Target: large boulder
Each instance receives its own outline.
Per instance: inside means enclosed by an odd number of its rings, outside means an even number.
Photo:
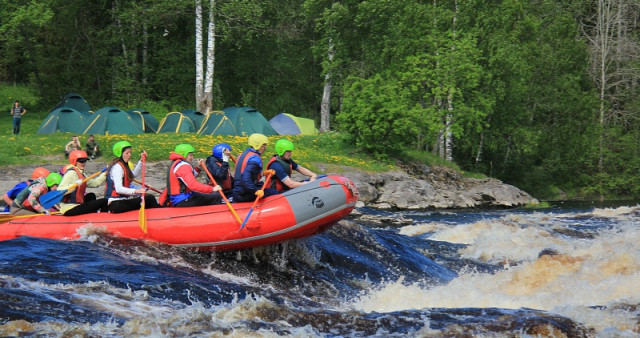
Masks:
[[[409,166],[400,166],[405,170],[373,174],[349,169],[339,174],[351,179],[359,190],[360,196],[359,200],[366,205],[376,208],[405,210],[410,209],[445,208],[457,209],[462,208],[482,208],[493,207],[506,208],[538,203],[538,200],[527,193],[513,186],[492,178],[475,179],[462,177],[457,171],[446,168],[434,168],[419,164]]]

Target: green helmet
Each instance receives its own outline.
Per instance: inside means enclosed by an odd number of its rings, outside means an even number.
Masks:
[[[275,147],[276,152],[278,156],[283,156],[286,151],[293,151],[294,149],[294,144],[290,141],[286,139],[281,139],[276,142]]]
[[[195,153],[195,151],[194,147],[189,144],[181,144],[177,145],[174,151],[176,153],[181,155],[186,158],[187,157],[189,153]]]
[[[120,157],[122,156],[122,151],[123,153],[124,148],[131,147],[132,147],[130,143],[127,141],[120,141],[113,145],[113,152],[115,156]]]
[[[252,147],[256,150],[257,150],[264,144],[268,144],[268,139],[265,135],[257,133],[256,133],[249,135],[248,141],[248,145]]]
[[[58,185],[60,184],[62,180],[62,176],[58,173],[56,172],[52,172],[46,177],[46,181],[47,187],[50,187],[54,185]]]

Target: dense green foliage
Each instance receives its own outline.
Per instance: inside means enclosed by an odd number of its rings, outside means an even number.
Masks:
[[[640,196],[637,174],[639,143],[638,55],[623,47],[639,45],[638,4],[630,0],[606,0],[606,5],[625,9],[611,32],[630,32],[622,38],[612,35],[605,37],[625,55],[625,59],[607,60],[610,82],[603,84],[597,76],[598,46],[594,45],[598,12],[595,1],[516,0],[482,1],[343,0],[245,1],[217,0],[214,11],[217,32],[214,85],[214,110],[237,104],[257,107],[268,119],[283,111],[320,121],[320,104],[326,74],[332,79],[331,128],[346,132],[345,139],[380,160],[402,156],[416,159],[415,151],[439,152],[442,138],[450,136],[453,159],[462,170],[478,172],[504,180],[543,198],[567,193],[588,196]],[[195,71],[194,2],[161,0],[38,1],[6,0],[0,7],[0,78],[0,104],[9,107],[14,98],[19,98],[30,112],[45,113],[67,92],[80,92],[96,109],[108,105],[122,108],[143,107],[161,117],[168,112],[195,107]]]

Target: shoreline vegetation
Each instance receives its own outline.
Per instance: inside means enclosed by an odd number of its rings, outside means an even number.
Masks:
[[[274,151],[273,146],[278,139],[283,138],[291,140],[295,145],[293,160],[317,172],[324,173],[343,173],[351,170],[365,173],[378,174],[389,172],[406,171],[407,164],[444,168],[460,179],[485,179],[485,175],[461,170],[455,163],[445,162],[429,152],[414,150],[399,155],[402,161],[396,159],[380,160],[368,155],[350,142],[347,133],[330,132],[313,135],[275,136],[269,137],[270,145],[263,160],[267,161]],[[0,119],[0,141],[4,146],[0,148],[0,167],[21,166],[37,167],[42,165],[61,166],[67,163],[64,153],[64,147],[72,138],[72,133],[35,134],[47,114],[31,111],[22,118],[21,134],[12,135],[11,120],[8,112],[5,119]],[[165,161],[178,143],[187,143],[193,145],[196,150],[196,158],[205,158],[211,154],[211,148],[218,143],[227,143],[232,146],[234,155],[239,155],[246,147],[247,137],[229,136],[205,136],[194,133],[160,133],[162,134],[95,135],[102,152],[102,161],[108,161],[111,157],[111,146],[121,140],[126,140],[134,144],[134,154],[144,149],[148,152],[148,161],[153,162]],[[549,206],[543,201],[576,200],[588,201],[597,199],[581,197],[577,194],[567,193],[558,189],[556,196],[534,196],[542,203],[530,206],[538,208]],[[26,179],[29,173],[22,173],[21,177],[6,177],[11,184]],[[88,135],[79,135],[82,145],[86,143]],[[156,116],[160,121],[163,116]]]

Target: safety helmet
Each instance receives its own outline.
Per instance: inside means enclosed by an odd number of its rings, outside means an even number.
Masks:
[[[290,151],[294,150],[294,144],[290,141],[286,139],[281,139],[276,142],[275,147],[276,152],[278,156],[283,156],[286,151]]]
[[[176,153],[181,155],[186,158],[187,157],[189,153],[195,153],[195,151],[194,147],[189,144],[181,144],[177,145],[174,151]]]
[[[113,145],[113,152],[115,156],[120,157],[121,157],[124,149],[128,147],[132,147],[130,143],[127,141],[120,141]]]
[[[223,153],[225,149],[229,149],[230,152],[232,150],[231,146],[225,143],[215,145],[212,149],[212,155],[217,158],[221,159],[223,157]]]
[[[36,167],[32,173],[32,179],[35,179],[39,177],[47,177],[50,173],[50,171],[45,168],[39,167],[37,169]]]
[[[69,155],[69,161],[72,165],[76,165],[77,164],[77,160],[82,158],[87,159],[88,159],[89,156],[88,155],[85,151],[81,150],[73,150]]]
[[[62,180],[62,176],[58,173],[56,172],[52,172],[46,177],[46,181],[47,187],[50,187],[54,185],[58,185],[60,184]]]
[[[257,150],[264,144],[268,144],[268,139],[265,135],[257,133],[256,133],[249,135],[248,141],[248,145],[252,147],[256,150]]]

